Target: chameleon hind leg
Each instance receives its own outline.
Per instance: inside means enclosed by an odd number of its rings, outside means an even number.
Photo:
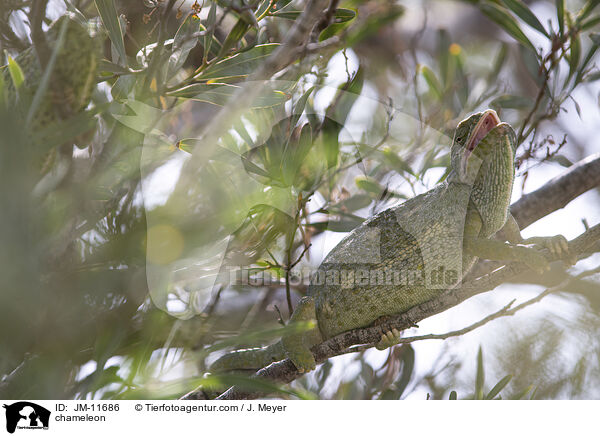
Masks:
[[[380,341],[376,345],[376,349],[380,350],[384,350],[394,345],[398,344],[398,341],[401,335],[401,332],[394,328],[382,334]]]
[[[298,332],[289,333],[283,336],[282,342],[285,354],[294,364],[299,372],[308,372],[316,368],[316,362],[310,348],[314,345],[321,342],[321,335],[317,327],[315,303],[313,297],[304,297],[294,311],[290,320],[290,326],[296,323],[300,323],[309,322],[315,325],[307,329],[302,329]]]
[[[398,344],[401,332],[395,328],[385,331],[382,335],[380,341],[375,345],[376,349],[380,350],[384,350],[390,347]],[[380,325],[390,320],[391,316],[386,315],[381,317],[374,321],[373,325]],[[415,323],[414,327],[418,327]]]
[[[519,226],[513,216],[509,213],[507,221],[505,225],[501,230],[501,234],[510,242],[516,244],[534,244],[543,248],[547,248],[550,252],[561,256],[564,262],[568,265],[574,265],[577,261],[577,256],[569,252],[569,247],[568,242],[564,236],[560,235],[551,236],[533,237],[525,239],[521,236]]]

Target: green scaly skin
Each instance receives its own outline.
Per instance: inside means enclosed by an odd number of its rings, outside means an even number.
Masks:
[[[429,191],[376,215],[355,229],[332,250],[320,266],[309,287],[308,296],[303,298],[289,322],[316,321],[315,328],[307,332],[285,335],[280,342],[266,348],[236,351],[223,356],[212,365],[211,370],[257,369],[286,357],[290,358],[300,372],[313,370],[317,364],[309,348],[327,339],[350,330],[374,325],[392,315],[400,314],[457,286],[478,258],[511,262],[523,262],[538,272],[548,269],[548,262],[537,248],[517,244],[538,244],[558,253],[568,250],[566,240],[561,236],[523,239],[509,208],[514,177],[515,135],[510,125],[501,122],[494,111],[490,110],[470,116],[458,124],[451,151],[451,171],[447,179]],[[383,335],[377,349],[384,349],[396,343],[400,332],[393,330]],[[490,239],[501,230],[507,241]]]
[[[31,124],[27,129],[32,132],[38,132],[54,123],[73,116],[84,109],[89,104],[92,91],[96,83],[100,50],[99,42],[91,37],[86,29],[77,22],[66,15],[53,22],[45,35],[50,51],[55,49],[60,30],[64,22],[68,21],[63,43],[59,49],[46,92],[38,107]],[[5,97],[9,105],[14,106],[20,98],[22,92],[30,98],[34,96],[40,84],[43,74],[34,46],[32,46],[20,53],[15,60],[23,72],[24,78],[24,83],[18,95],[7,67],[0,67],[0,74],[3,80],[5,89]]]

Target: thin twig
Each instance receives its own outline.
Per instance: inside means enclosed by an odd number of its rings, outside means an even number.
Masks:
[[[290,270],[294,268],[301,260],[308,250],[312,245],[312,243],[311,243],[307,245],[306,245],[303,250],[302,252],[296,260],[291,264],[289,268]]]
[[[433,339],[442,340],[457,336],[461,336],[482,326],[493,320],[509,314],[509,309],[516,300],[514,299],[498,311],[487,316],[479,321],[461,329],[441,334],[431,334],[401,338],[397,339],[397,344],[405,344],[423,340],[429,340]],[[367,344],[349,348],[343,352],[344,354],[365,351],[373,347],[370,345],[365,345]]]

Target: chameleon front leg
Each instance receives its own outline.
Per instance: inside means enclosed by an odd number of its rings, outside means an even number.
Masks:
[[[479,233],[482,226],[481,219],[478,213],[474,211],[469,211],[465,225],[464,241],[463,250],[469,255],[478,257],[482,259],[497,260],[505,262],[520,262],[524,263],[536,272],[541,273],[550,268],[548,261],[542,253],[535,248],[518,245],[524,243],[526,240],[522,238],[515,220],[511,217],[502,229],[502,233],[509,242],[479,237]],[[549,238],[537,238],[538,241],[546,240],[545,246],[554,252],[562,251],[565,247],[569,249],[563,236]]]
[[[560,255],[563,254],[568,254],[568,242],[564,236],[560,235],[545,237],[533,237],[525,239],[521,235],[519,226],[514,217],[509,212],[507,221],[503,228],[501,229],[500,234],[502,236],[508,241],[514,244],[533,244],[541,246],[548,249],[551,253]],[[571,256],[566,259],[570,264],[574,264],[577,260]]]
[[[316,362],[310,348],[314,345],[323,341],[317,323],[316,318],[315,300],[311,297],[303,297],[291,316],[290,324],[301,322],[312,322],[316,325],[313,328],[296,333],[289,333],[283,336],[282,342],[286,357],[290,359],[295,365],[299,372],[308,372],[316,368]]]
[[[464,249],[466,253],[479,258],[507,262],[522,262],[537,272],[541,273],[549,269],[549,264],[546,258],[540,252],[533,248],[518,245],[514,245],[510,243],[492,239],[478,238],[465,238],[464,245]]]

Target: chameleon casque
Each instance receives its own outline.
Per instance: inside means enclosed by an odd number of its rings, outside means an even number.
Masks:
[[[284,335],[281,341],[265,348],[241,350],[224,355],[211,366],[211,371],[238,369],[257,369],[288,356],[300,372],[313,370],[316,365],[310,347],[343,332],[372,325],[389,316],[402,313],[457,286],[478,258],[494,260],[523,262],[539,273],[548,267],[548,262],[536,247],[529,247],[524,244],[537,244],[558,253],[568,250],[566,239],[560,236],[523,239],[517,224],[509,210],[514,177],[515,133],[509,124],[501,122],[494,110],[488,110],[472,115],[459,123],[455,131],[451,152],[451,168],[446,180],[426,192],[378,214],[357,227],[328,254],[312,279],[307,296],[301,299],[289,322],[314,320],[316,325],[312,330]],[[383,335],[376,348],[384,349],[394,344],[400,332],[393,330]],[[493,238],[501,229],[505,240]]]

